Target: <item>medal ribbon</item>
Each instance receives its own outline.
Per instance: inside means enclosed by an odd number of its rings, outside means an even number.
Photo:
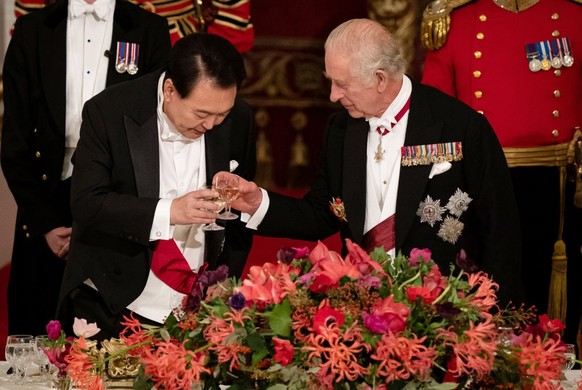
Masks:
[[[396,114],[394,118],[396,122],[395,124],[390,123],[391,130],[392,129],[393,129],[408,111],[410,107],[410,102],[411,98],[409,95],[409,97],[405,104],[400,111]],[[386,134],[390,131],[382,126],[380,126],[376,128],[376,131],[382,136],[386,135]]]

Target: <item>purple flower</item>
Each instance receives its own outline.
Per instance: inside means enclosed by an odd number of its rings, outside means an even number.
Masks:
[[[47,335],[50,340],[56,340],[60,337],[61,333],[61,325],[59,321],[57,320],[51,320],[46,326]]]
[[[285,264],[290,264],[293,260],[302,258],[308,255],[309,251],[307,247],[300,248],[290,247],[282,247],[277,253],[276,258],[281,262]]]
[[[462,248],[456,258],[456,263],[459,268],[468,273],[474,273],[478,271],[478,267],[472,259],[468,258],[466,252]]]
[[[221,265],[215,270],[205,270],[200,273],[197,278],[196,283],[202,285],[203,287],[207,287],[216,283],[222,281],[226,279],[228,275],[228,267],[225,265]]]
[[[369,289],[372,288],[380,288],[382,284],[381,280],[378,276],[366,275],[364,276],[358,280],[358,283],[362,286]]]
[[[236,293],[229,298],[229,306],[233,309],[239,311],[243,309],[245,307],[246,303],[246,299],[242,293]]]
[[[451,302],[447,302],[440,304],[436,304],[435,307],[438,314],[445,319],[451,319],[456,315],[460,313],[462,311],[458,308],[454,307],[453,303]]]

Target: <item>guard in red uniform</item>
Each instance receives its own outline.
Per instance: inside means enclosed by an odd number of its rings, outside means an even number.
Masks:
[[[536,305],[540,314],[547,311],[554,245],[561,236],[566,245],[568,286],[565,339],[574,342],[579,325],[582,291],[582,209],[574,206],[575,181],[573,170],[569,170],[573,157],[573,143],[580,136],[578,131],[582,125],[582,0],[437,0],[430,3],[423,15],[422,40],[428,50],[424,66],[423,82],[456,97],[487,117],[501,142],[512,173],[514,188],[520,208],[523,242],[523,275],[528,303]]]

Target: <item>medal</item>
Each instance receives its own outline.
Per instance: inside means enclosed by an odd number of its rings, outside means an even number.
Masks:
[[[384,154],[385,152],[383,148],[382,147],[382,136],[380,136],[379,142],[377,146],[376,150],[374,153],[374,160],[376,163],[380,163],[384,158]]]
[[[526,47],[526,56],[528,60],[528,66],[531,72],[537,72],[541,70],[542,68],[542,64],[540,60],[539,59],[539,54],[538,48],[536,44],[527,44]]]
[[[546,46],[546,42],[539,42],[538,45],[540,47],[542,55],[541,65],[541,69],[545,71],[547,71],[552,68],[551,67],[551,62],[548,58],[547,52],[549,52],[548,48]]]
[[[560,51],[558,46],[557,41],[550,41],[552,57],[551,64],[553,68],[558,69],[562,66],[562,62],[560,54]]]
[[[130,57],[129,55],[130,61],[128,67],[127,65],[127,70],[128,74],[133,75],[134,75],[138,72],[138,68],[137,64],[139,52],[139,44],[135,43],[131,43],[130,46]]]
[[[115,68],[118,73],[122,73],[126,72],[128,60],[127,55],[128,49],[127,51],[128,45],[128,43],[124,42],[117,42],[117,50]]]
[[[440,199],[433,200],[428,194],[425,200],[421,202],[417,210],[416,215],[420,217],[420,223],[428,223],[432,228],[437,221],[442,221],[442,217],[446,210],[444,207],[440,206]]]
[[[560,38],[559,41],[563,50],[563,55],[562,62],[565,67],[571,67],[573,64],[574,60],[571,52],[571,48],[569,40],[569,38]]]

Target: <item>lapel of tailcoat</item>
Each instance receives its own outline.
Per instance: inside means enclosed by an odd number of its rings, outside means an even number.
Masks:
[[[419,166],[401,167],[399,181],[397,200],[395,225],[396,229],[396,246],[397,250],[401,247],[416,217],[416,212],[425,194],[432,165],[421,165]],[[443,124],[434,122],[430,101],[426,97],[418,83],[413,82],[410,109],[404,146],[431,144],[440,142]]]

